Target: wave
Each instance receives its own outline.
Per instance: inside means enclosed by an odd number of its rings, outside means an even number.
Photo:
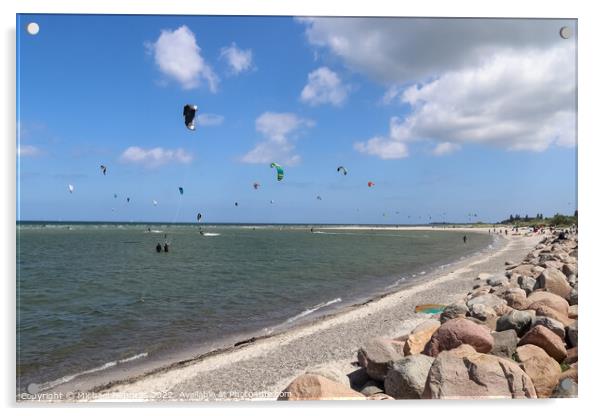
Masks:
[[[210,237],[222,235],[219,233],[205,233],[202,235]]]
[[[55,380],[37,385],[38,391],[45,391],[51,389],[55,387],[73,380],[81,376],[94,373],[108,369],[116,366],[120,364],[124,364],[138,359],[148,357],[148,352],[144,352],[139,354],[129,357],[115,361],[111,361],[97,367],[77,373],[65,376]]]
[[[341,298],[337,298],[326,302],[324,302],[309,308],[298,314],[288,319],[287,319],[286,323],[291,323],[297,321],[297,320],[306,316],[318,310],[331,305],[335,303],[341,302]]]

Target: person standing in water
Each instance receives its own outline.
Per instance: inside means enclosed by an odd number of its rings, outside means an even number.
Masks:
[[[161,244],[159,243],[157,243],[156,250],[157,253],[160,253],[162,250]]]
[[[169,251],[169,247],[167,242],[165,242],[164,245],[164,252],[168,253],[167,252]]]
[[[463,237],[463,242],[466,243],[467,241],[467,237],[465,234]]]

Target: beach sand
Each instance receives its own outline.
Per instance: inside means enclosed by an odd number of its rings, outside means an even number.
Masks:
[[[475,278],[480,274],[504,274],[506,261],[517,263],[542,239],[541,235],[499,235],[502,239],[496,250],[488,250],[421,278],[418,282],[376,299],[312,321],[295,328],[197,359],[173,365],[146,375],[116,380],[108,385],[98,386],[90,390],[90,394],[78,397],[80,401],[149,400],[181,400],[186,401],[209,400],[274,400],[283,389],[297,376],[304,373],[307,368],[328,363],[348,374],[359,368],[355,364],[357,350],[367,341],[376,337],[397,337],[407,333],[429,316],[414,313],[414,305],[430,303],[448,304],[460,299],[475,285]],[[447,229],[451,231],[488,233],[488,229],[459,228]],[[432,227],[413,227],[412,229],[432,230]],[[370,227],[344,227],[365,229]]]

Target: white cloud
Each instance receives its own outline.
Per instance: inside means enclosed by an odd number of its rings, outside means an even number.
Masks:
[[[390,138],[374,137],[365,142],[358,142],[354,144],[354,148],[361,153],[364,153],[370,155],[377,156],[382,159],[400,159],[408,156],[408,149],[406,144],[402,142],[391,140]]]
[[[391,118],[389,137],[377,137],[355,144],[355,150],[383,158],[398,158],[407,156],[409,142],[421,140],[435,143],[433,154],[449,153],[468,143],[492,145],[508,150],[542,151],[553,145],[575,146],[576,106],[576,36],[566,40],[559,36],[559,27],[570,26],[575,34],[575,21],[567,19],[447,19],[412,18],[303,18],[297,20],[306,26],[306,36],[310,44],[341,59],[346,66],[369,77],[387,88],[382,98],[383,103],[401,102],[410,111],[403,119]]]
[[[454,143],[446,142],[442,142],[438,144],[437,144],[435,148],[433,150],[433,154],[437,156],[441,156],[452,153],[460,149],[460,145]]]
[[[406,134],[401,121],[398,117],[391,117],[389,125],[389,135],[386,137],[377,136],[370,139],[365,142],[355,142],[354,147],[358,152],[378,157],[382,159],[399,159],[407,157],[409,154],[408,147],[404,140]]]
[[[225,47],[221,49],[220,58],[225,58],[232,72],[236,75],[248,70],[252,68],[252,56],[253,58],[252,50],[250,49],[243,50],[237,47],[234,41],[229,47]]]
[[[193,158],[191,154],[181,148],[175,149],[166,149],[159,147],[148,149],[141,148],[136,146],[130,146],[121,155],[120,160],[124,163],[128,163],[139,164],[149,168],[155,168],[170,163],[186,164],[191,162]]]
[[[416,84],[409,87],[401,94],[401,100],[411,106],[411,113],[399,127],[404,133],[400,135],[399,140],[429,139],[459,144],[466,143],[489,144],[509,150],[543,151],[553,144],[568,147],[576,145],[576,104],[575,97],[576,89],[574,64],[566,64],[575,53],[571,45],[544,50],[519,53],[500,53],[481,66],[450,72],[431,82],[421,85]]]
[[[21,145],[17,147],[17,156],[26,157],[31,157],[40,155],[41,153],[40,149],[38,147],[31,145]]]
[[[308,81],[301,93],[301,100],[312,105],[327,104],[329,103],[339,107],[347,98],[349,87],[343,84],[338,75],[327,67],[321,67],[308,74]]]
[[[275,161],[283,164],[292,165],[300,163],[300,156],[294,154],[295,146],[293,142],[294,134],[303,128],[313,127],[315,122],[301,118],[292,113],[283,113],[265,112],[256,119],[256,130],[264,136],[265,140],[259,143],[250,151],[240,159],[246,163],[269,163]]]
[[[302,18],[297,20],[306,26],[306,36],[311,45],[325,49],[342,60],[349,67],[365,74],[383,84],[402,84],[439,76],[448,71],[479,65],[493,54],[502,51],[523,51],[533,49],[543,49],[559,45],[575,45],[575,37],[565,40],[558,35],[561,26],[570,26],[575,34],[575,21],[566,19],[443,19],[421,18]]]
[[[224,120],[224,116],[221,115],[205,113],[198,116],[197,117],[198,124],[202,126],[215,126],[220,125],[222,124]]]
[[[207,82],[210,91],[216,92],[219,79],[210,66],[201,55],[201,49],[197,44],[194,33],[188,27],[184,25],[175,30],[162,30],[160,35],[156,42],[148,45],[149,49],[153,52],[155,61],[161,72],[168,77],[176,80],[185,89],[192,89],[200,86],[203,79]]]

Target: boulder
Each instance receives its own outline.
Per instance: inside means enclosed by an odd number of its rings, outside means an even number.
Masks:
[[[574,398],[578,397],[578,387],[577,383],[570,379],[564,379],[558,383],[558,384],[555,388],[551,396],[553,398]]]
[[[470,346],[462,345],[461,347],[448,351],[443,351],[434,361],[427,378],[422,398],[429,399],[465,399],[516,398],[536,398],[536,393],[532,382],[526,373],[513,361],[492,355],[479,353]]]
[[[465,302],[460,301],[446,306],[442,312],[440,316],[440,322],[443,323],[451,319],[461,317],[465,317],[468,313],[469,310]]]
[[[578,304],[574,304],[569,307],[569,311],[568,316],[570,319],[578,319]]]
[[[372,395],[367,398],[369,400],[395,400],[394,398],[384,393],[377,393]]]
[[[535,289],[541,288],[560,296],[560,297],[565,298],[567,297],[571,289],[571,288],[566,279],[566,276],[559,270],[555,268],[550,268],[543,271],[537,278]]]
[[[521,264],[512,270],[513,273],[516,274],[528,277],[533,277],[533,278],[537,275],[535,274],[537,273],[533,272],[533,266],[529,264]]]
[[[568,309],[569,305],[567,301],[562,297],[556,294],[549,292],[541,291],[537,291],[530,294],[527,299],[529,301],[529,305],[528,309],[536,310],[538,306],[543,305],[547,306],[559,312],[564,315],[568,315]]]
[[[544,326],[538,325],[530,329],[520,340],[518,344],[520,346],[528,344],[536,345],[541,348],[550,356],[560,363],[567,357],[567,352],[564,346],[563,340],[550,330]]]
[[[564,364],[570,365],[576,363],[578,360],[578,347],[573,347],[568,349],[567,350],[567,356],[564,362]]]
[[[532,326],[541,325],[549,329],[557,335],[562,339],[566,338],[565,337],[565,329],[564,325],[560,322],[549,317],[545,316],[537,316],[533,322]]]
[[[500,332],[508,330],[514,330],[519,337],[525,334],[531,327],[534,317],[531,312],[514,310],[509,313],[500,317],[497,321],[496,326],[496,331]]]
[[[434,333],[424,349],[424,354],[431,356],[437,356],[441,351],[453,349],[463,344],[471,345],[476,351],[486,353],[490,351],[493,347],[493,339],[488,328],[474,323],[467,319],[461,318],[456,318],[446,322]]]
[[[577,283],[578,279],[577,280],[577,275],[573,274],[571,274],[567,276],[567,282],[568,282],[570,286],[574,288]]]
[[[467,305],[469,309],[476,304],[482,304],[486,306],[491,307],[499,316],[505,309],[506,301],[492,294],[485,294],[480,296],[473,298],[467,301]]]
[[[357,392],[346,386],[316,374],[303,374],[292,381],[281,393],[278,400],[362,400],[367,398],[362,394]]]
[[[421,354],[406,357],[394,363],[393,367],[388,371],[384,384],[386,393],[396,399],[418,399],[422,396],[427,377],[434,358]]]
[[[569,305],[573,306],[578,304],[578,290],[574,288],[572,288],[567,298]]]
[[[529,303],[526,295],[526,291],[520,288],[509,288],[502,294],[502,298],[507,302],[508,306],[514,309],[521,310],[527,309]]]
[[[340,368],[335,365],[329,364],[324,364],[308,368],[305,372],[307,374],[313,374],[322,376],[328,379],[344,385],[347,387],[351,388],[350,381],[348,377]]]
[[[471,299],[479,297],[490,293],[491,287],[487,285],[484,285],[470,291],[467,298]]]
[[[549,260],[539,264],[540,266],[545,268],[546,269],[552,269],[561,270],[563,265],[564,264],[560,261],[554,260]]]
[[[562,323],[563,325],[567,326],[571,324],[574,320],[569,318],[565,315],[562,314],[551,308],[542,305],[538,307],[535,311],[535,316],[546,316],[551,318]]]
[[[575,264],[564,264],[561,269],[567,278],[567,280],[570,275],[577,275],[577,270],[578,272],[577,265]]]
[[[362,348],[360,348],[357,354],[359,364],[366,369],[368,375],[375,380],[383,381],[390,367],[392,366],[393,362],[403,358],[403,355],[396,350],[388,340],[379,338],[368,341]]]
[[[524,290],[528,294],[532,292],[533,292],[536,283],[536,279],[532,277],[528,276],[524,276],[520,275],[522,276],[518,276],[517,281],[520,288]]]
[[[569,347],[577,347],[578,345],[578,322],[576,319],[575,321],[566,327],[566,340]]]
[[[528,344],[527,345],[519,346],[516,351],[516,358],[521,363],[521,367],[531,379],[534,385],[538,398],[546,398],[551,396],[553,390],[557,384],[562,371],[560,365],[541,348],[535,345]]]
[[[441,325],[437,320],[429,319],[416,327],[411,333],[405,343],[403,350],[404,355],[410,355],[419,354],[423,351],[425,346],[430,339],[432,335]]]
[[[496,319],[497,315],[495,311],[490,307],[480,303],[470,305],[472,306],[469,309],[469,313],[471,317],[473,317],[482,321],[486,321],[490,319]]]
[[[492,332],[492,336],[494,340],[494,344],[492,349],[489,353],[500,357],[511,358],[515,352],[517,347],[518,339],[516,332],[513,330],[507,330],[499,332]]]
[[[379,383],[373,380],[369,380],[365,385],[361,387],[360,392],[361,393],[366,396],[370,396],[379,393],[384,393],[384,389],[382,385],[382,383]]]
[[[487,279],[487,284],[493,287],[497,286],[502,285],[508,282],[508,279],[504,276],[493,276]]]

